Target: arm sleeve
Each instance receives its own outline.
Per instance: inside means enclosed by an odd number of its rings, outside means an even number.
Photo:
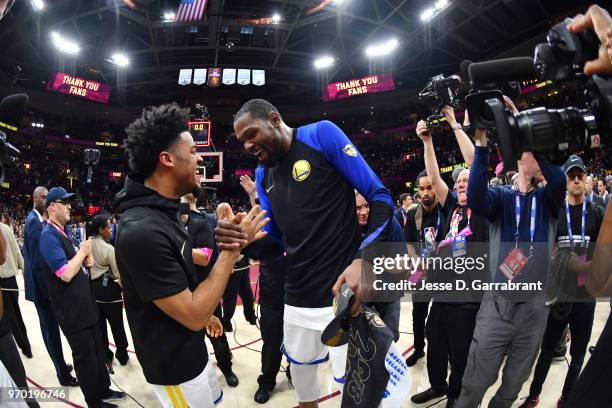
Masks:
[[[36,229],[35,221],[33,217],[29,217],[26,221],[24,228],[24,253],[29,257],[33,256],[33,254],[37,252],[39,241],[40,235]],[[30,258],[29,261],[34,263],[34,259]],[[26,234],[28,239],[25,239]]]
[[[49,231],[46,231],[40,234],[39,248],[41,257],[51,272],[55,274],[67,265],[68,261],[61,243],[59,236]]]
[[[211,227],[207,221],[203,220],[199,220],[196,224],[197,229],[195,235],[195,248],[208,248],[212,249],[214,247],[213,236],[213,232]]]
[[[282,235],[276,224],[271,208],[267,193],[263,186],[264,170],[264,166],[258,166],[255,172],[256,182],[255,180],[257,194],[260,202],[261,209],[267,211],[266,217],[270,218],[270,222],[262,229],[267,232],[267,236],[278,242],[280,246],[282,242]]]
[[[156,228],[148,228],[147,231],[132,229],[123,231],[122,245],[116,256],[122,260],[122,266],[123,274],[127,273],[124,269],[132,271],[129,276],[138,295],[143,302],[148,302],[172,296],[188,288],[188,284],[183,267],[179,261],[182,257],[179,249],[173,247],[164,233]],[[153,246],[156,251],[150,251]],[[148,239],[143,239],[144,235]]]
[[[567,182],[566,177],[561,167],[559,166],[542,163],[538,160],[538,164],[546,181],[546,185],[544,188],[544,199],[550,210],[552,215],[557,218],[559,214],[559,210],[562,206],[565,198]]]
[[[370,208],[368,223],[365,233],[365,237],[360,247],[361,250],[374,242],[387,241],[392,226],[391,219],[394,209],[391,195],[343,131],[330,121],[322,121],[317,124],[316,139],[316,143],[324,155],[337,171],[368,201]]]
[[[404,227],[404,233],[405,239],[407,243],[414,243],[418,241],[418,237],[416,234],[416,226],[414,218],[415,216],[415,210],[410,210],[407,215],[407,219],[406,223]]]
[[[119,279],[121,277],[120,276],[115,256],[115,251],[113,247],[109,244],[106,251],[107,261],[110,268],[112,274],[115,279]]]
[[[473,165],[470,171],[468,189],[468,207],[477,215],[488,218],[491,222],[498,212],[501,206],[501,188],[488,188],[487,174],[488,160],[489,153],[487,147],[477,146],[475,148]]]
[[[454,210],[458,201],[456,193],[453,191],[449,191],[449,193],[445,202],[444,206],[442,206],[442,210],[443,214],[446,216],[448,222],[450,222],[450,216]]]

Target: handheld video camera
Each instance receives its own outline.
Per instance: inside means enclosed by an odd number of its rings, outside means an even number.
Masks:
[[[596,75],[587,78],[583,73],[584,64],[588,61],[597,58],[599,45],[596,35],[591,31],[572,33],[567,30],[570,18],[552,27],[547,36],[547,43],[536,45],[534,61],[529,58],[516,58],[472,64],[469,69],[472,82],[479,82],[484,78],[500,76],[493,71],[499,71],[501,67],[508,67],[504,73],[506,77],[512,75],[515,80],[523,80],[537,78],[542,80],[573,81],[581,95],[575,106],[570,106],[559,109],[534,108],[514,114],[507,109],[502,100],[496,97],[487,98],[477,108],[468,106],[469,120],[477,109],[492,120],[496,131],[496,139],[501,144],[504,167],[509,170],[516,169],[516,162],[523,152],[532,152],[537,159],[548,163],[561,164],[566,160],[569,152],[599,147],[600,143],[606,141],[612,128],[612,83],[609,78]]]
[[[431,78],[422,91],[418,95],[420,104],[426,107],[430,114],[426,120],[428,128],[440,126],[441,119],[445,117],[440,113],[441,109],[446,105],[453,107],[453,109],[458,109],[461,105],[459,95],[459,91],[463,82],[460,77],[456,75],[445,77],[441,74]]]
[[[0,127],[0,183],[4,180],[5,174],[4,167],[13,167],[17,158],[21,155],[20,151],[13,145],[7,141],[7,136],[4,129],[20,124],[28,101],[28,96],[25,94],[15,94],[5,97],[0,103],[0,121],[6,126]],[[16,132],[16,127],[13,128]]]

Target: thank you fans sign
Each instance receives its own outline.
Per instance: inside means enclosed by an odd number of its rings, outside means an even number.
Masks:
[[[82,78],[61,72],[54,73],[48,83],[47,89],[65,94],[79,97],[101,103],[108,103],[110,98],[111,88],[109,85],[101,83],[97,81]]]
[[[371,93],[387,91],[395,89],[395,83],[392,75],[388,74],[382,75],[371,75],[346,81],[328,84],[326,89],[323,92],[323,99],[326,101],[349,98],[354,96]]]

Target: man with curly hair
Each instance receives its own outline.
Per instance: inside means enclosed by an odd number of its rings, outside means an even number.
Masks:
[[[137,356],[147,381],[164,407],[212,407],[222,399],[222,393],[207,355],[204,339],[204,329],[219,302],[240,251],[240,244],[222,251],[208,277],[200,283],[195,274],[191,243],[187,232],[178,217],[180,197],[200,188],[200,177],[197,172],[200,161],[192,136],[187,130],[189,111],[174,103],[144,109],[141,116],[127,127],[125,145],[131,173],[126,179],[124,188],[116,197],[118,209],[121,214],[116,240],[116,255],[118,266],[122,273],[125,308]],[[218,210],[219,218],[240,223],[245,245],[261,237],[263,233],[257,234],[266,222],[258,206],[248,214],[239,214],[234,218],[230,206],[222,204]]]

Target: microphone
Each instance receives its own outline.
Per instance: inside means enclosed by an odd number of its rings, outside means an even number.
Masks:
[[[469,60],[463,60],[460,64],[460,75],[464,83],[465,83],[469,82],[470,78],[469,73],[469,66],[473,64],[473,62]]]
[[[468,68],[469,76],[472,82],[481,84],[494,83],[502,83],[514,81],[518,81],[531,80],[538,77],[534,65],[533,59],[529,57],[519,57],[515,58],[511,58],[494,60],[477,63],[472,63]]]

